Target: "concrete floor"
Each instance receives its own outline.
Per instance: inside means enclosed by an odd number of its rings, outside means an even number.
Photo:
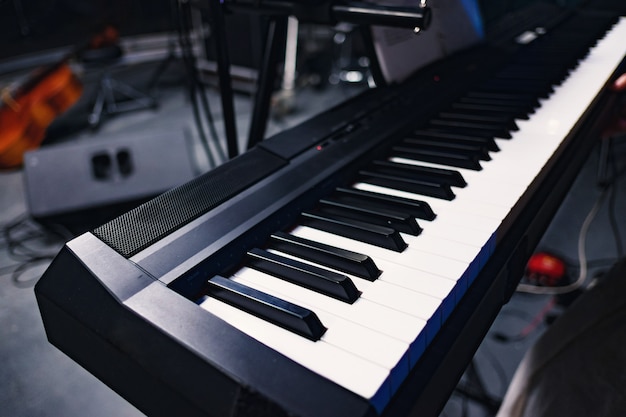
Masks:
[[[0,380],[0,415],[17,417],[54,416],[137,416],[141,414],[123,399],[47,342],[33,292],[33,286],[55,252],[59,249],[67,235],[57,229],[54,233],[29,219],[22,170],[0,173],[0,225],[4,234],[0,241]],[[116,116],[104,121],[99,130],[82,129],[59,138],[60,142],[72,143],[118,138],[137,133],[166,132],[189,135],[191,139],[191,149],[200,171],[211,169],[198,141],[197,132],[191,118],[189,102],[181,86],[182,75],[173,67],[166,75],[166,80],[158,91],[159,108],[155,110],[143,110]],[[503,309],[475,357],[476,369],[491,396],[501,398],[516,367],[524,353],[546,327],[542,319],[528,337],[502,342],[497,336],[502,333],[513,337],[529,326],[549,300],[548,296],[517,293]],[[571,274],[577,273],[578,258],[577,244],[583,222],[601,194],[596,182],[598,151],[597,147],[588,160],[540,244],[540,248],[560,254],[572,264]],[[605,199],[589,229],[585,245],[591,276],[607,269],[618,257],[614,235],[626,235],[626,222],[621,215],[626,205],[626,190],[622,177],[614,186],[614,197]],[[288,117],[271,120],[268,130],[270,134],[295,124],[357,92],[359,88],[337,87],[320,92],[306,89],[296,95],[297,111]],[[455,393],[442,413],[446,416],[491,415],[482,405]],[[238,121],[240,149],[244,149],[251,110],[250,96],[237,95],[235,103]],[[615,141],[612,155],[618,171],[626,166],[626,141]],[[210,90],[209,98],[221,138],[221,115],[218,95]],[[618,231],[610,220],[610,209],[617,213]],[[462,381],[473,383],[468,372]],[[83,109],[82,116],[89,97],[84,97]]]

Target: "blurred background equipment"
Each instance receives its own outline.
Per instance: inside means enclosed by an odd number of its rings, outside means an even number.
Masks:
[[[119,136],[59,144],[25,153],[24,168],[25,190],[29,214],[35,219],[45,224],[62,225],[76,234],[89,230],[172,188],[193,179],[197,174],[188,139],[178,131],[167,134],[145,136],[141,134]]]

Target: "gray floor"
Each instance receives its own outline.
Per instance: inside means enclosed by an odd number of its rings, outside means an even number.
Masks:
[[[0,224],[6,235],[0,238],[0,379],[0,415],[19,417],[44,416],[134,416],[142,414],[47,342],[33,293],[33,286],[48,262],[48,258],[38,260],[40,255],[52,255],[59,249],[63,238],[49,233],[27,218],[14,227],[7,227],[28,215],[22,170],[0,173]],[[549,296],[517,293],[503,309],[475,357],[476,369],[489,395],[496,399],[501,398],[520,359],[531,344],[545,328],[542,313],[549,300]],[[176,68],[167,73],[168,82],[158,90],[159,108],[155,110],[142,110],[106,119],[98,131],[83,130],[62,139],[68,142],[103,140],[138,133],[170,133],[190,135],[200,171],[210,169],[197,137],[197,132],[191,119],[189,102],[177,78]],[[576,275],[578,262],[577,244],[583,223],[601,194],[596,184],[597,152],[595,148],[539,247],[557,253],[572,262],[571,273]],[[626,223],[620,215],[626,204],[626,188],[618,182],[614,198],[605,199],[589,229],[586,239],[586,255],[590,262],[590,277],[607,269],[618,256],[608,208],[612,207],[619,218],[618,233],[626,234]],[[305,90],[296,94],[296,113],[281,119],[272,119],[268,130],[271,134],[294,124],[357,92],[358,88],[338,87],[322,92]],[[481,404],[455,392],[442,414],[448,416],[491,415]],[[250,97],[238,94],[236,101],[240,148],[244,149],[251,109]],[[626,141],[616,142],[613,154],[617,166],[624,167],[626,162]],[[218,96],[211,90],[210,100],[221,138],[221,117]],[[476,386],[476,381],[468,374],[461,380],[468,386]],[[495,337],[500,333],[511,336],[512,340],[502,342]],[[514,340],[515,335],[532,328],[527,337]],[[13,241],[23,242],[16,246]]]

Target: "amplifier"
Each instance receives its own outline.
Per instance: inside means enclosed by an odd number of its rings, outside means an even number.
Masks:
[[[30,215],[39,222],[61,224],[78,233],[97,226],[117,216],[139,204],[165,191],[188,181],[198,175],[188,142],[183,133],[174,133],[148,136],[144,135],[128,135],[107,138],[87,139],[44,147],[24,154],[24,173],[26,201]]]

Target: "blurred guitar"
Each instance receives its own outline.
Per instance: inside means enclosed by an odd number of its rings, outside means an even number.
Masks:
[[[117,40],[117,31],[111,27],[107,27],[104,31],[97,35],[86,45],[77,48],[57,62],[47,67],[35,70],[24,83],[12,89],[7,88],[3,90],[0,100],[0,169],[16,168],[22,165],[24,152],[37,148],[45,138],[47,129],[54,120],[76,103],[82,94],[83,88],[82,84],[68,65],[68,61],[75,55],[81,51],[106,46]]]

